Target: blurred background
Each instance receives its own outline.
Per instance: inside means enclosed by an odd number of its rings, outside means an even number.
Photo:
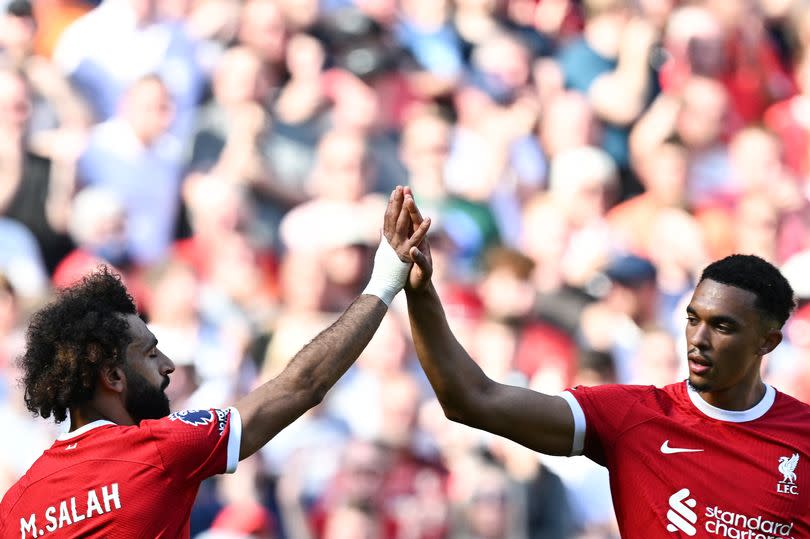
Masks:
[[[431,236],[436,283],[455,333],[487,374],[496,380],[554,393],[576,384],[629,383],[664,385],[683,379],[684,306],[705,263],[733,252],[755,253],[784,269],[801,303],[786,327],[786,340],[764,363],[765,381],[806,401],[810,400],[810,55],[810,0],[0,0],[0,420],[16,441],[0,446],[0,493],[8,488],[62,429],[27,414],[16,379],[26,320],[33,310],[102,262],[117,267],[176,370],[169,388],[173,409],[226,406],[279,372],[300,348],[335,319],[366,285],[389,189],[408,183],[424,213],[434,218]],[[605,470],[586,460],[551,458],[446,420],[413,356],[404,298],[399,297],[358,362],[321,403],[239,467],[237,474],[204,482],[192,515],[192,537],[307,539],[550,539],[617,537]]]

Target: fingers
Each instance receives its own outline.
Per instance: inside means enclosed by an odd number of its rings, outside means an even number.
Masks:
[[[427,219],[422,220],[420,225],[416,229],[411,236],[409,240],[409,244],[413,246],[418,246],[422,241],[425,237],[429,229],[431,222],[430,218],[425,218]]]
[[[423,218],[415,203],[410,186],[397,186],[392,192],[387,206],[383,231],[389,241],[396,237],[402,240],[409,238],[408,245],[419,245],[425,237],[430,226],[431,220]]]
[[[416,205],[416,204],[409,187],[406,187],[404,193],[404,204],[406,208],[414,227],[420,226],[423,220],[421,213]]]
[[[402,203],[399,205],[400,209],[396,222],[395,231],[398,236],[404,240],[408,237],[411,230],[411,220],[408,211],[403,211],[403,205]],[[400,200],[405,199],[401,195]]]
[[[390,239],[396,232],[397,230],[404,198],[403,191],[401,186],[397,186],[392,192],[389,199],[384,218],[383,231],[385,237]]]

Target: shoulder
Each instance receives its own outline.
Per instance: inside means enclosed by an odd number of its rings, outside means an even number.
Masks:
[[[16,512],[25,510],[25,493],[42,472],[41,467],[42,456],[36,460],[25,474],[5,493],[0,501],[0,533],[0,537],[7,537],[9,536],[3,526],[8,522],[13,521],[12,515]]]
[[[20,498],[21,494],[24,490],[27,480],[27,476],[23,476],[20,480],[13,484],[0,501],[0,530],[2,530],[3,523],[7,521],[11,510],[16,504]],[[0,534],[0,536],[6,536],[1,534]]]
[[[650,385],[612,384],[602,384],[604,385],[586,386],[576,386],[570,390],[573,394],[582,393],[586,393],[596,395],[619,395],[631,398],[641,399],[655,397],[666,391],[666,388],[660,388]]]
[[[579,403],[583,408],[598,409],[605,413],[618,414],[624,417],[629,417],[630,412],[636,410],[632,415],[637,416],[639,410],[646,410],[642,415],[647,418],[651,414],[666,413],[681,402],[685,395],[685,391],[676,384],[660,388],[650,385],[605,384],[598,386],[578,386],[568,391]]]
[[[797,427],[805,426],[807,430],[810,430],[810,405],[801,401],[790,395],[777,390],[774,405],[769,415],[775,418],[783,419],[796,422]]]
[[[233,408],[217,409],[189,409],[175,412],[163,418],[155,420],[148,420],[141,422],[140,427],[144,434],[156,438],[172,437],[178,434],[184,438],[190,433],[201,431],[196,435],[191,433],[191,436],[203,435],[211,429],[221,436],[224,432],[231,415]]]
[[[166,418],[159,421],[173,423],[177,425],[184,424],[194,426],[201,426],[211,424],[214,420],[216,410],[202,409],[188,409],[186,410],[178,411],[171,414]]]
[[[562,393],[561,396],[567,400],[572,406],[571,396],[585,411],[592,410],[601,414],[621,411],[624,416],[629,410],[637,405],[654,401],[661,390],[652,386],[613,384],[605,384],[594,386],[576,386]]]

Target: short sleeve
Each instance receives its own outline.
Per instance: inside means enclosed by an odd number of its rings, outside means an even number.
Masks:
[[[176,412],[163,419],[145,422],[145,426],[150,430],[164,464],[171,475],[183,481],[190,480],[201,481],[208,477],[223,473],[233,473],[236,469],[239,459],[241,440],[241,419],[236,408],[231,407],[227,409],[189,410]]]
[[[616,385],[609,384],[591,387],[578,386],[561,394],[571,408],[575,425],[574,441],[571,456],[582,454],[601,465],[605,465],[607,452],[611,450],[616,440],[626,429],[628,415],[648,388],[644,386]]]

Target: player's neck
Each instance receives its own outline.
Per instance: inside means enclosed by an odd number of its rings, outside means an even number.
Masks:
[[[122,405],[104,405],[96,402],[96,398],[84,405],[70,410],[70,420],[71,422],[70,430],[71,432],[95,421],[102,420],[110,421],[119,425],[134,425],[135,423],[132,418]]]
[[[724,410],[733,411],[742,411],[751,409],[762,400],[766,392],[766,386],[759,377],[752,384],[739,384],[730,388],[718,391],[709,391],[700,393],[700,397],[706,402],[711,405]]]

